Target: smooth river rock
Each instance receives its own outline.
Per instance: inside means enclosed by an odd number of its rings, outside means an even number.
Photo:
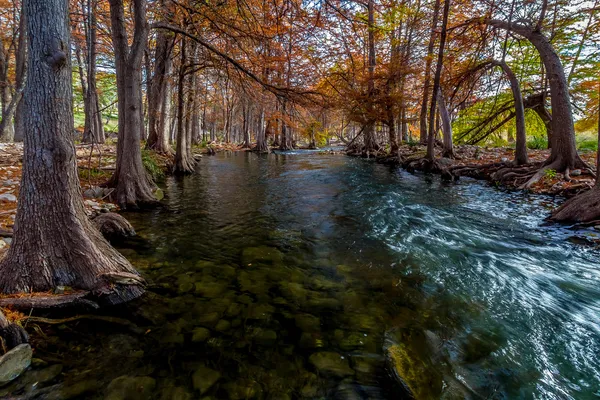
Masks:
[[[220,379],[221,375],[219,372],[209,368],[205,366],[200,366],[202,367],[197,368],[192,377],[193,386],[195,390],[199,391],[201,395],[205,393]]]
[[[32,347],[28,344],[20,344],[8,352],[0,358],[0,386],[7,384],[18,377],[26,369],[30,366],[32,358]]]
[[[124,375],[116,378],[108,385],[105,400],[141,400],[153,398],[156,381],[152,378],[147,376],[137,377]]]
[[[354,372],[350,367],[347,358],[335,352],[318,352],[312,354],[309,358],[309,362],[314,365],[318,372],[324,375],[331,375],[341,377],[350,376],[354,374]]]

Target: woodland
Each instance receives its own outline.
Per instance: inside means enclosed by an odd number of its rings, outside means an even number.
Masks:
[[[100,191],[99,198],[121,210],[139,212],[161,206],[163,191],[157,181],[157,175],[188,176],[196,173],[199,160],[219,152],[277,153],[293,150],[318,150],[399,166],[411,172],[437,174],[449,182],[464,177],[481,179],[506,189],[527,192],[559,187],[568,198],[548,216],[552,222],[588,227],[600,224],[600,189],[598,141],[600,137],[600,5],[597,0],[302,0],[0,0],[0,139],[4,153],[13,151],[21,175],[15,199],[1,198],[16,208],[15,218],[1,228],[11,241],[0,261],[0,302],[9,318],[13,311],[90,304],[112,307],[143,295],[147,282],[127,258],[110,243],[111,237],[133,233],[133,228],[120,213],[103,213],[91,220],[88,191]],[[22,322],[1,317],[0,325],[5,351],[28,342]],[[114,154],[114,166],[103,169],[102,154]],[[94,172],[98,175],[90,189],[81,186]]]

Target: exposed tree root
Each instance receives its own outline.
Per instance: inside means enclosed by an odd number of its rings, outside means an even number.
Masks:
[[[600,186],[595,186],[595,187],[568,200],[552,213],[550,219],[557,222],[588,222],[600,219]]]
[[[48,324],[53,325],[62,324],[83,319],[94,320],[101,321],[123,326],[132,332],[139,335],[144,333],[144,330],[128,320],[116,317],[96,315],[87,314],[85,315],[77,315],[72,317],[59,319],[52,319],[34,316],[26,317],[27,321],[31,322]]]
[[[0,306],[4,307],[9,306],[22,310],[24,309],[39,308],[45,309],[50,308],[58,308],[67,306],[84,305],[94,308],[98,308],[97,304],[85,298],[90,293],[87,291],[78,291],[78,292],[62,295],[54,295],[54,294],[30,296],[26,297],[5,297],[0,300]]]
[[[97,229],[102,233],[104,237],[110,240],[120,239],[135,236],[135,231],[132,225],[122,216],[116,213],[104,213],[99,215],[92,220]]]
[[[10,323],[0,310],[0,338],[2,338],[5,349],[7,351],[19,345],[24,343],[28,343],[29,339],[27,332],[19,325],[14,323]]]

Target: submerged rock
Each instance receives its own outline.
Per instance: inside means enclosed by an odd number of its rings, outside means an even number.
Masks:
[[[124,375],[114,379],[108,386],[107,388],[105,400],[138,400],[149,399],[153,397],[156,385],[156,381],[152,378],[147,376],[137,377]]]
[[[332,352],[317,352],[319,353],[314,353],[309,357],[309,361],[321,374],[342,377],[354,375],[354,371],[350,367],[347,359],[338,353]]]
[[[219,380],[221,376],[220,372],[216,371],[205,366],[201,366],[197,368],[192,377],[193,386],[195,390],[199,391],[201,395],[205,393]]]
[[[257,247],[253,247],[245,248],[242,253],[242,263],[245,267],[254,263],[273,264],[280,264],[283,260],[283,254],[277,249],[272,247],[264,246]]]
[[[183,387],[168,387],[162,390],[162,394],[160,400],[192,400],[194,396]]]
[[[200,327],[198,327],[193,330],[192,338],[192,342],[197,343],[206,341],[211,335],[210,330]]]
[[[32,358],[32,347],[28,344],[20,344],[6,353],[6,354],[0,357],[0,386],[7,384],[18,377],[26,369],[30,366]]]
[[[229,399],[234,400],[251,399],[259,397],[262,392],[262,388],[256,381],[245,379],[239,379],[233,382],[229,382],[223,386],[228,393]]]
[[[295,317],[295,323],[298,328],[305,332],[319,332],[321,328],[320,319],[310,314],[296,314]]]

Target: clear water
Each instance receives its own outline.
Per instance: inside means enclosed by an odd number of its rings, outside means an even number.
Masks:
[[[150,212],[125,214],[139,233],[139,238],[119,246],[150,283],[148,296],[114,312],[143,327],[145,334],[135,335],[114,324],[82,320],[75,325],[54,328],[49,344],[40,345],[38,357],[65,365],[60,379],[68,385],[91,377],[99,383],[83,398],[103,398],[112,389],[106,385],[120,375],[152,377],[151,398],[284,399],[288,398],[391,399],[408,398],[394,370],[398,358],[387,356],[385,349],[397,349],[403,367],[395,370],[419,398],[528,399],[592,399],[600,397],[600,251],[567,241],[572,232],[542,224],[551,200],[503,192],[475,182],[441,183],[438,178],[412,175],[395,168],[346,157],[303,152],[262,156],[242,152],[202,158],[196,175],[166,181],[164,207]]]

